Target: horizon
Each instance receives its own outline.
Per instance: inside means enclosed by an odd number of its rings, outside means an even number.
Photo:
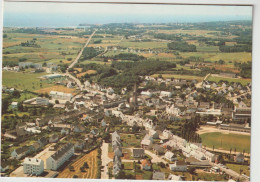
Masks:
[[[120,23],[132,23],[136,24],[153,23],[198,23],[218,21],[235,21],[252,20],[252,6],[240,6],[196,5],[161,5],[159,4],[155,5],[147,4],[149,5],[139,4],[91,4],[69,3],[35,3],[29,2],[25,3],[19,2],[5,2],[4,10],[3,23],[4,27],[74,27],[80,24],[97,24]]]

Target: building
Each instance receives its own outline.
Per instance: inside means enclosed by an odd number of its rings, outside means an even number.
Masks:
[[[241,153],[238,154],[234,157],[234,161],[238,163],[244,163],[244,155]]]
[[[152,179],[155,180],[165,180],[165,173],[163,172],[159,172],[157,171],[153,173]]]
[[[24,174],[29,174],[38,176],[41,175],[44,171],[44,161],[40,159],[32,158],[25,158],[24,163],[23,161],[23,166]]]
[[[133,149],[133,157],[136,158],[143,158],[144,156],[144,149]]]
[[[74,145],[70,143],[67,144],[62,147],[62,148],[57,151],[46,160],[46,163],[47,169],[54,170],[56,170],[65,162],[72,156],[74,155]]]
[[[12,102],[11,105],[12,109],[16,109],[18,106],[18,102]]]
[[[173,164],[169,164],[169,166],[170,170],[174,171],[178,171],[183,172],[187,171],[187,164],[183,161],[177,161]]]
[[[144,170],[151,170],[152,164],[150,163],[152,162],[146,159],[143,159],[141,163],[141,169]]]
[[[172,92],[165,91],[161,91],[160,94],[161,97],[172,97]]]
[[[13,150],[12,154],[11,152],[11,157],[19,160],[20,159],[25,156],[25,155],[29,153],[29,151],[30,151],[28,146],[23,146],[25,147],[21,147]]]
[[[232,115],[232,117],[233,121],[238,122],[246,122],[251,120],[251,108],[238,108],[236,107]]]
[[[53,98],[51,99],[64,100],[70,101],[72,97],[72,94],[68,93],[59,92],[55,91],[51,91],[50,94],[50,96]]]
[[[49,99],[40,97],[37,97],[36,100],[36,104],[39,105],[48,105],[49,103]]]
[[[177,160],[177,158],[172,152],[168,151],[167,151],[164,156],[167,160],[172,161],[170,162]]]
[[[168,180],[179,181],[183,181],[181,176],[173,175],[175,174],[170,174],[168,178]]]

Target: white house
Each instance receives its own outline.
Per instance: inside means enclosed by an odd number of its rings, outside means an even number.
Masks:
[[[57,151],[46,160],[46,163],[47,169],[54,170],[56,170],[65,162],[72,156],[74,155],[74,145],[70,143],[64,145],[61,149]]]
[[[177,157],[174,155],[175,154],[169,151],[166,152],[164,157],[168,160],[172,162],[173,161],[177,160]]]
[[[37,175],[35,176],[41,175],[44,171],[44,161],[40,159],[32,158],[25,158],[24,163],[23,161],[23,166],[24,174],[28,174]]]
[[[161,91],[160,94],[160,96],[165,97],[172,97],[172,92],[165,91]]]
[[[12,109],[16,109],[18,105],[18,102],[12,102],[11,105]]]
[[[70,101],[72,97],[72,94],[68,93],[59,92],[55,91],[51,91],[50,93],[50,97],[51,95],[52,99],[55,99],[60,100],[58,99],[62,100],[65,100]]]
[[[153,94],[149,91],[142,91],[141,94],[142,95],[151,97],[152,95]]]
[[[183,181],[181,176],[173,175],[175,174],[170,174],[168,178],[168,180],[179,181]]]
[[[169,166],[170,170],[174,171],[178,171],[183,172],[187,171],[187,164],[183,161],[177,161],[173,164],[169,164]]]
[[[244,161],[244,155],[241,153],[237,154],[234,158],[235,162],[239,163],[243,163]]]
[[[11,157],[14,158],[18,159],[18,160],[25,156],[29,151],[29,147],[27,146],[23,146],[25,147],[21,147],[17,149],[14,149],[12,153],[11,152]]]

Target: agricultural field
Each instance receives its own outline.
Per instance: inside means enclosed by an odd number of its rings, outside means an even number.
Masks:
[[[156,41],[148,42],[139,42],[139,41],[137,42],[126,40],[125,39],[118,44],[118,45],[122,47],[130,48],[137,49],[135,48],[144,49],[158,49],[165,48],[166,50],[167,46],[167,42],[154,42]]]
[[[61,85],[57,85],[49,87],[45,88],[42,88],[38,90],[35,90],[35,92],[40,93],[44,93],[42,94],[47,93],[48,93],[49,95],[50,91],[55,91],[67,93],[72,93],[70,94],[75,95],[76,93],[76,89],[74,88],[69,88],[65,86]]]
[[[171,78],[180,79],[195,80],[202,81],[203,79],[203,77],[196,76],[190,75],[186,75],[170,74],[154,74],[151,76],[155,78],[158,77],[160,75],[162,75],[163,78]]]
[[[248,85],[246,84],[251,83],[252,80],[251,79],[235,78],[229,78],[214,76],[210,76],[206,79],[209,81],[213,81],[218,83],[219,81],[224,80],[222,81],[235,82],[239,82],[243,85]]]
[[[73,178],[74,175],[77,175],[79,179],[80,178],[91,179],[96,179],[97,175],[98,166],[97,165],[97,157],[98,153],[97,150],[94,150],[87,154],[82,157],[72,164],[70,165],[74,167],[74,171],[70,171],[68,167],[63,170],[57,177],[58,178]],[[83,166],[84,162],[87,162],[89,168],[85,169],[85,172],[81,172],[80,168]]]
[[[65,61],[69,58],[74,59],[81,48],[87,39],[73,36],[48,35],[19,33],[6,32],[7,38],[3,38],[3,61],[14,61],[19,62],[20,59],[26,59],[27,62],[41,63],[48,62],[54,62]],[[22,46],[21,43],[34,40],[38,47],[30,47]]]
[[[207,147],[212,148],[214,144],[214,148],[217,149],[221,149],[229,151],[230,151],[231,147],[233,152],[236,149],[237,152],[243,152],[244,149],[246,153],[249,153],[250,151],[250,136],[246,135],[232,134],[223,134],[219,132],[212,132],[214,133],[209,133],[201,134],[200,136],[202,139],[202,145]]]
[[[7,87],[11,88],[13,87],[17,89],[24,90],[33,91],[53,86],[54,84],[47,80],[40,80],[39,77],[40,77],[47,74],[45,73],[30,73],[16,72],[12,72],[2,71],[3,75],[2,84]]]

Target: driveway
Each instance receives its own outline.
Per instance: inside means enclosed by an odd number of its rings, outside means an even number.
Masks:
[[[156,163],[163,162],[164,164],[168,164],[167,163],[163,158],[163,157],[157,155],[148,150],[145,150],[145,154],[146,154],[152,157],[151,163],[152,161],[152,163]]]

